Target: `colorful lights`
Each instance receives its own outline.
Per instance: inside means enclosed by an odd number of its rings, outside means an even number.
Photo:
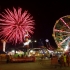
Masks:
[[[70,45],[68,45],[70,41],[70,17],[69,19],[70,15],[68,15],[63,17],[62,17],[58,20],[57,21],[54,26],[53,31],[53,36],[56,43],[59,48],[67,49],[65,48],[69,46]]]

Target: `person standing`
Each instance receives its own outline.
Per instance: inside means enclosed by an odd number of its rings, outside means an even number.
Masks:
[[[67,55],[67,59],[66,57],[67,61],[67,65],[69,66],[69,61],[70,63],[69,58],[70,57],[68,53]]]
[[[58,62],[60,65],[61,68],[64,64],[63,55],[61,55],[61,56],[58,61]]]
[[[64,66],[66,66],[66,61],[67,61],[66,57],[67,57],[65,53],[63,56]]]

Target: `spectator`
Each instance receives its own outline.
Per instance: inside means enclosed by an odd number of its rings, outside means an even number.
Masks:
[[[69,59],[69,55],[68,53],[66,58],[67,62],[68,67],[69,65],[69,61],[70,63]]]
[[[66,66],[66,60],[67,62],[66,58],[66,54],[63,55],[64,66]]]

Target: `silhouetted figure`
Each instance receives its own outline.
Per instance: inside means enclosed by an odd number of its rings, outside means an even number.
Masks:
[[[70,57],[68,53],[66,59],[67,60],[67,64],[69,67],[69,61],[70,63],[69,58]]]
[[[52,54],[50,54],[50,58],[52,58]]]
[[[61,56],[58,61],[58,62],[60,65],[60,67],[62,67],[64,63],[63,56]]]
[[[7,61],[5,62],[9,63],[10,57],[9,59],[9,55],[7,55]]]

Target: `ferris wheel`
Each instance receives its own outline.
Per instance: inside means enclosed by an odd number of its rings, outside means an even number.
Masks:
[[[60,48],[65,48],[70,46],[70,15],[66,15],[68,16],[64,16],[58,19],[55,24],[53,28],[53,34],[52,35],[59,49]]]

